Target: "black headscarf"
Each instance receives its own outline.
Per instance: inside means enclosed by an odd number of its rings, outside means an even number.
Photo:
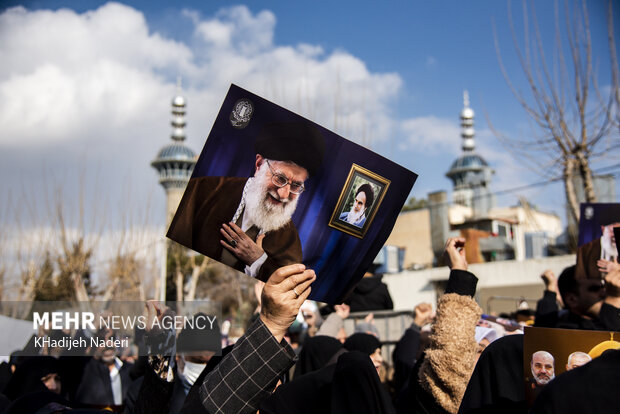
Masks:
[[[482,353],[477,363],[464,395],[459,411],[460,414],[467,413],[521,413],[526,412],[525,393],[525,387],[523,373],[523,335],[509,335],[493,341]]]
[[[326,366],[333,356],[343,347],[341,342],[334,338],[329,336],[320,335],[306,339],[300,353],[298,362],[295,367],[295,378],[313,371],[318,370]]]
[[[373,354],[376,350],[376,349],[381,348],[381,343],[378,338],[373,335],[365,333],[355,333],[346,339],[344,346],[347,350],[352,351],[358,351],[363,353],[369,355]]]
[[[338,360],[332,383],[331,413],[357,414],[361,413],[374,414],[391,414],[395,412],[390,397],[381,382],[374,366],[365,352],[352,351],[342,355]]]
[[[260,414],[286,414],[290,413],[303,414],[329,413],[332,389],[332,379],[336,368],[336,364],[332,364],[321,369],[313,371],[301,376],[296,376],[293,381],[284,384],[277,388],[274,393],[262,402],[259,407]]]
[[[301,414],[330,413],[339,414],[344,413],[367,414],[393,414],[394,410],[387,392],[384,388],[370,359],[365,353],[350,351],[341,355],[336,363],[294,379],[292,382],[283,385],[276,389],[275,393],[262,402],[259,408],[260,414],[287,414],[292,413]]]
[[[581,367],[562,373],[544,387],[534,403],[531,413],[566,413],[570,412],[587,413],[609,413],[618,411],[618,384],[620,384],[620,350],[610,350],[605,352],[599,357]]]
[[[4,394],[12,401],[25,394],[32,392],[43,391],[47,391],[47,388],[41,379],[47,375],[53,373],[60,374],[60,365],[57,359],[50,356],[35,356],[26,360],[17,367],[15,372],[4,390]]]

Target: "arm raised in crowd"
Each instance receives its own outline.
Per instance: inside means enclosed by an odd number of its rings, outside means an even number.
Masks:
[[[333,312],[324,320],[316,334],[318,336],[323,335],[332,337],[338,339],[340,331],[344,328],[344,320],[347,319],[350,313],[350,308],[347,304],[334,305],[335,312]]]
[[[481,315],[482,311],[473,298],[476,289],[477,279],[473,274],[467,271],[464,247],[465,240],[461,238],[451,238],[446,242],[445,251],[451,270],[445,293],[438,301],[437,314],[430,339],[431,340],[418,374],[419,383],[423,390],[431,396],[435,402],[445,410],[452,413],[457,412],[475,364],[476,342],[474,338],[475,326]]]
[[[316,277],[313,271],[306,269],[301,263],[280,268],[271,275],[265,285],[261,297],[262,304],[260,316],[237,342],[231,352],[225,356],[213,371],[208,374],[200,388],[200,396],[207,413],[254,413],[262,400],[269,396],[275,387],[281,375],[293,365],[296,359],[295,353],[283,338],[288,328],[295,319],[301,305],[311,292],[310,286]]]
[[[557,279],[551,270],[547,269],[540,276],[546,286],[542,297],[537,303],[536,312],[536,317],[548,314],[559,312],[558,302],[562,301],[558,288]]]

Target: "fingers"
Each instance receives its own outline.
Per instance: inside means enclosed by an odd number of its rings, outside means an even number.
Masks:
[[[285,266],[278,269],[269,277],[268,282],[275,284],[279,284],[290,276],[296,274],[302,273],[306,269],[305,265],[301,264],[293,264],[291,265]]]
[[[466,253],[464,247],[466,242],[465,238],[459,237],[449,238],[446,242],[444,255],[449,262],[450,269],[467,270]]]
[[[226,238],[227,240],[234,239],[238,239],[239,237],[237,232],[231,228],[228,224],[224,223],[221,228],[220,231]]]
[[[312,269],[307,269],[302,272],[298,274],[294,274],[288,277],[282,282],[282,286],[284,290],[291,290],[301,284],[306,282],[314,277],[316,275]]]
[[[449,238],[447,239],[445,247],[446,249],[451,248],[456,248],[463,247],[465,243],[465,238],[461,237],[452,237],[454,238]]]
[[[240,236],[243,235],[245,235],[245,232],[238,226],[235,223],[231,222],[227,225],[228,224],[224,224],[222,225],[230,229],[236,234]]]
[[[153,317],[156,317],[162,314],[162,305],[156,300],[152,299],[147,301],[146,300],[145,305],[147,309],[147,313]]]
[[[257,235],[256,242],[257,246],[262,249],[262,244],[264,237],[265,239],[265,235],[264,233]]]
[[[311,292],[311,288],[309,285],[302,293],[301,292],[297,301],[298,299],[301,307],[301,303],[303,303],[309,296]]]
[[[604,279],[607,285],[608,284],[620,285],[620,271],[616,270],[611,270],[613,271],[608,272],[604,278]]]
[[[294,287],[294,288],[300,296],[307,290],[305,289],[309,289],[311,284],[316,280],[316,276],[313,271],[311,271],[310,272],[312,272],[312,276],[311,279],[307,280],[302,283],[301,283]],[[309,271],[305,271],[308,272],[309,272]]]

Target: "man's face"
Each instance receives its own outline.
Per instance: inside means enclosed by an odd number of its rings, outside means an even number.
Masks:
[[[308,176],[307,169],[291,163],[280,161],[270,161],[268,165],[266,160],[261,167],[269,170],[264,179],[267,187],[267,196],[266,201],[272,205],[277,207],[281,207],[288,202],[295,200],[300,195],[291,192],[291,184],[303,185]],[[289,183],[279,188],[274,182],[274,178],[285,177]]]
[[[577,304],[573,312],[586,316],[593,316],[597,315],[601,304],[601,301],[605,299],[606,294],[604,286],[600,280],[594,279],[583,279],[578,281],[578,294],[576,297]]]
[[[535,353],[532,357],[531,366],[531,370],[535,380],[539,385],[545,385],[554,378],[554,362],[553,357],[548,354],[544,353]]]
[[[359,213],[363,212],[365,209],[366,197],[366,193],[362,192],[359,192],[356,196],[354,202],[353,208],[354,212]]]
[[[620,228],[620,223],[612,223],[612,224],[605,226],[601,226],[603,237],[609,237],[611,241],[615,245],[616,242],[614,233],[613,229],[616,228]]]
[[[116,350],[112,348],[107,348],[102,352],[101,359],[105,364],[109,365],[114,363],[116,356]]]
[[[268,161],[259,154],[256,155],[256,172],[253,180],[247,190],[245,201],[248,213],[256,226],[266,233],[281,228],[289,222],[296,208],[297,202],[300,194],[296,194],[295,190],[300,193],[300,187],[308,177],[308,173],[306,169],[295,164],[281,161]]]
[[[614,228],[620,228],[620,223],[613,223],[606,226],[601,226],[602,234],[601,238],[602,258],[609,260],[613,257],[617,256],[618,254],[615,236],[614,232]]]
[[[580,355],[582,354],[576,354],[578,355],[573,355],[570,359],[569,364],[566,365],[566,370],[568,371],[586,364],[587,363],[591,361],[591,358],[586,354]]]

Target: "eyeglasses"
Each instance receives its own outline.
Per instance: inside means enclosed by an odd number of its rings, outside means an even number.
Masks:
[[[272,175],[272,180],[271,178],[273,184],[280,188],[287,186],[285,185],[290,185],[290,192],[297,195],[301,194],[305,189],[303,183],[297,182],[292,182],[284,175],[280,173],[274,171],[270,165],[269,161],[266,161]]]

